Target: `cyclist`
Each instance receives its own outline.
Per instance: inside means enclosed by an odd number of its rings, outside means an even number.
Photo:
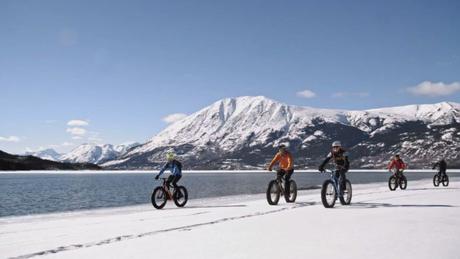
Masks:
[[[277,172],[277,176],[278,180],[281,180],[281,176],[282,178],[285,174],[285,193],[289,193],[289,182],[291,177],[294,172],[294,168],[293,167],[294,163],[292,154],[288,151],[285,145],[281,144],[278,148],[279,150],[270,163],[267,170],[271,171],[275,163],[279,163],[279,169]]]
[[[171,174],[166,181],[166,185],[169,190],[169,184],[170,186],[171,182],[175,189],[176,187],[177,189],[177,184],[180,179],[181,179],[182,175],[182,165],[179,161],[175,159],[175,155],[172,151],[168,151],[166,154],[167,161],[160,171],[155,177],[156,180],[158,180],[160,176],[164,173],[164,171],[169,169],[171,173]]]
[[[446,176],[447,163],[446,162],[444,159],[441,159],[441,160],[434,164],[432,170],[436,169],[436,167],[439,167],[439,173],[441,176],[442,177]]]
[[[349,163],[348,156],[346,151],[342,146],[341,142],[339,141],[334,141],[332,144],[332,149],[328,154],[326,158],[319,167],[319,172],[323,172],[326,165],[332,158],[334,162],[336,167],[336,177],[338,177],[341,185],[341,190],[345,189],[346,173],[349,169]]]
[[[402,174],[402,173],[406,168],[407,167],[406,165],[400,157],[399,153],[398,155],[397,153],[392,160],[390,162],[387,168],[391,171],[394,167],[396,170],[397,171],[393,174],[395,175],[398,174]]]

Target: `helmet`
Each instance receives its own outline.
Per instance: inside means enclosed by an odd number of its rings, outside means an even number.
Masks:
[[[340,141],[335,141],[332,143],[332,147],[341,147],[342,146]]]
[[[282,144],[281,143],[278,147],[278,149],[286,149],[286,145]]]
[[[175,155],[173,151],[169,151],[166,153],[166,157],[168,161],[170,161],[174,159],[175,157]]]

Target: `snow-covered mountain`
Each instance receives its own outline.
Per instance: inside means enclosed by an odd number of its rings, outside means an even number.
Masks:
[[[61,154],[57,152],[53,149],[43,149],[45,150],[41,150],[34,152],[26,152],[25,155],[28,155],[38,157],[42,159],[53,161],[60,161]]]
[[[296,155],[296,164],[302,167],[315,167],[329,150],[331,142],[336,139],[341,140],[349,150],[354,166],[375,167],[382,167],[392,154],[399,153],[414,165],[423,166],[433,159],[443,157],[457,162],[459,157],[460,141],[460,104],[450,102],[422,105],[414,105],[358,111],[320,109],[288,105],[260,96],[223,99],[171,125],[144,144],[132,149],[118,159],[102,164],[110,168],[148,168],[155,167],[164,160],[164,152],[169,149],[175,149],[187,168],[213,169],[220,168],[261,168],[272,156],[275,151],[274,147],[281,143],[289,144],[291,151]]]
[[[113,160],[118,158],[127,152],[127,151],[136,146],[140,144],[136,143],[124,144],[114,146],[110,144],[101,144],[87,143],[79,146],[74,149],[70,152],[61,156],[60,161],[76,163],[89,163],[100,164],[108,161]]]

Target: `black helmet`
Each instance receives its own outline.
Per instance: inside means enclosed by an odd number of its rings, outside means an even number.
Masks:
[[[278,149],[286,149],[286,145],[282,144],[281,143],[278,147]]]

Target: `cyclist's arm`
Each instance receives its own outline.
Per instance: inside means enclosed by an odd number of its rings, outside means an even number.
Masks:
[[[164,172],[169,166],[169,162],[165,164],[162,168],[158,174],[158,177],[162,175]]]
[[[345,156],[345,161],[344,168],[347,172],[349,169],[350,165],[349,161],[348,156]]]
[[[332,157],[332,155],[333,154],[329,153],[326,158],[322,163],[319,168],[320,170],[323,169],[324,169],[325,165],[329,162]]]
[[[293,159],[292,154],[288,153],[288,170],[292,170],[294,165],[293,164]]]
[[[268,170],[271,171],[274,164],[278,161],[279,161],[280,157],[280,155],[281,154],[277,153],[270,163],[268,167]]]

